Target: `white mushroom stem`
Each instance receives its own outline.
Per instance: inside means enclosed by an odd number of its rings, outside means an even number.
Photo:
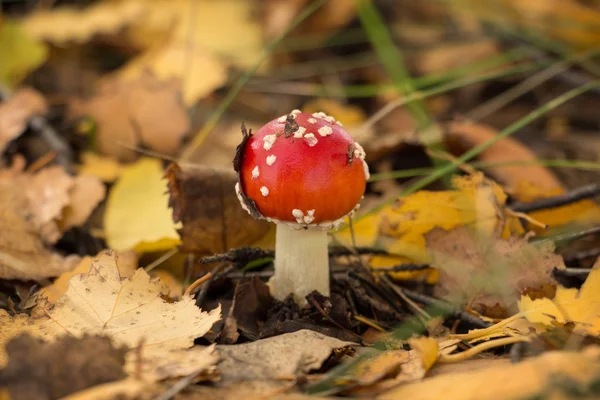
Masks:
[[[315,290],[326,297],[330,295],[328,244],[327,230],[320,228],[299,229],[284,223],[278,223],[276,229],[276,248],[274,276],[269,282],[272,295],[279,300],[283,300],[292,292],[295,302],[302,306],[306,304],[306,296]]]

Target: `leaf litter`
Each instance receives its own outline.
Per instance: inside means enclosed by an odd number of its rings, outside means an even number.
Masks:
[[[516,56],[521,46],[490,34],[488,24],[544,32],[577,48],[588,48],[594,31],[548,25],[545,16],[559,16],[593,27],[598,17],[572,0],[543,7],[500,2],[498,15],[489,15],[479,5],[467,16],[459,7],[403,5],[401,21],[390,6],[377,4],[391,21],[389,33],[406,46],[406,75],[418,73],[418,92],[403,99],[392,88],[357,24],[366,10],[344,1],[331,1],[307,18],[303,11],[318,3],[291,0],[264,2],[259,9],[244,0],[206,1],[99,1],[78,8],[57,4],[24,12],[10,3],[0,26],[0,79],[13,93],[0,86],[0,150],[4,167],[0,171],[0,312],[3,367],[0,371],[0,393],[12,396],[84,399],[128,397],[191,398],[306,398],[300,392],[374,398],[519,398],[529,396],[565,398],[598,394],[598,266],[590,267],[598,255],[595,190],[582,197],[569,191],[578,184],[538,162],[545,147],[566,151],[570,130],[596,125],[593,96],[572,99],[569,107],[549,117],[548,126],[529,124],[519,137],[504,138],[477,155],[485,175],[465,163],[452,178],[405,196],[410,169],[442,164],[495,140],[508,123],[531,109],[530,98],[517,99],[477,122],[458,117],[446,125],[445,152],[431,150],[407,102],[423,94],[428,111],[437,122],[465,113],[523,79],[510,73],[514,65],[552,62],[551,52]],[[306,307],[272,298],[265,282],[273,273],[274,228],[266,222],[253,220],[240,208],[233,187],[237,179],[230,166],[242,119],[250,128],[294,108],[333,115],[363,144],[377,181],[369,184],[358,219],[330,239],[331,296],[309,293]],[[150,159],[177,160],[192,134],[210,128],[219,102],[228,103],[247,77],[247,82],[193,158],[200,166]],[[263,39],[276,39],[298,15],[305,17],[252,77],[243,75],[263,54]],[[573,79],[557,74],[551,87],[541,85],[535,99],[552,106],[547,95]],[[506,17],[514,10],[534,15],[535,24]],[[542,210],[519,212],[538,199],[549,200]],[[487,83],[488,71],[501,71],[503,78]],[[445,27],[451,19],[456,30],[449,42]],[[65,371],[81,371],[75,378],[63,379]],[[483,79],[463,85],[460,77]],[[527,161],[527,167],[500,164]],[[581,81],[583,70],[569,69]],[[460,88],[449,94],[445,84]]]

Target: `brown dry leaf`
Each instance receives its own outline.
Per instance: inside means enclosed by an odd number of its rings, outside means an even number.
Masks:
[[[106,197],[106,188],[96,177],[81,175],[75,177],[73,186],[70,191],[69,196],[69,204],[63,210],[61,219],[59,221],[60,231],[65,232],[73,227],[83,225],[96,207]]]
[[[483,314],[491,317],[502,318],[517,312],[517,301],[520,295],[526,293],[536,297],[552,297],[556,286],[552,270],[565,268],[562,257],[554,253],[554,246],[552,242],[537,244],[528,243],[527,238],[519,238],[497,239],[462,225],[450,230],[436,228],[426,235],[427,248],[432,258],[432,265],[440,270],[440,280],[435,289],[436,296],[447,299],[458,305],[469,305]]]
[[[140,47],[147,49],[142,55],[126,66],[122,73],[129,77],[141,74],[148,69],[161,79],[179,78],[182,83],[183,98],[186,105],[191,105],[225,83],[227,79],[227,69],[229,65],[247,68],[253,65],[262,54],[263,42],[261,24],[252,16],[255,11],[253,3],[245,0],[220,0],[216,2],[209,0],[199,0],[191,2],[187,0],[156,0],[147,6],[145,18],[139,20],[128,32],[129,38]]]
[[[487,367],[443,374],[419,382],[409,383],[390,390],[376,398],[383,400],[409,399],[414,400],[436,399],[455,400],[494,400],[498,399],[513,400],[528,398],[553,398],[551,394],[580,393],[591,393],[592,387],[600,377],[600,347],[591,346],[580,352],[558,351],[547,352],[538,357],[525,360],[519,363],[504,363]]]
[[[233,187],[237,181],[237,177],[232,169],[219,169],[193,165],[183,165],[171,164],[166,173],[169,184],[170,199],[169,204],[173,211],[173,217],[174,221],[183,223],[179,233],[182,242],[181,247],[182,251],[204,254],[211,254],[223,252],[236,247],[252,245],[256,246],[260,245],[267,246],[274,243],[273,226],[266,221],[254,219],[241,208]]]
[[[235,345],[220,345],[217,349],[224,359],[219,365],[224,381],[270,380],[285,377],[294,377],[318,369],[334,350],[356,345],[354,343],[346,342],[309,330],[304,329],[296,332],[280,335],[253,342]]]
[[[495,3],[493,7],[481,2],[472,0],[461,0],[455,4],[460,5],[454,9],[464,12],[468,10],[468,15],[475,16],[483,22],[492,23],[508,30],[515,32],[523,30],[525,34],[531,37],[548,38],[545,40],[555,40],[579,50],[594,49],[600,39],[597,27],[600,23],[600,12],[597,8],[578,1],[552,0],[529,2],[524,2],[517,0],[502,0]]]
[[[502,166],[486,168],[491,174],[504,184],[508,192],[512,193],[524,179],[545,190],[559,189],[563,187],[558,178],[548,169],[539,165],[528,165],[526,166]],[[460,154],[495,137],[499,133],[494,129],[488,126],[471,122],[463,122],[453,121],[447,127],[444,140],[453,153]],[[525,146],[513,138],[504,138],[480,153],[478,157],[479,161],[494,163],[515,162],[533,162],[537,160],[535,154]]]
[[[105,196],[105,187],[98,179],[90,176],[73,177],[67,174],[60,166],[50,166],[32,174],[16,170],[10,174],[3,174],[6,184],[18,185],[24,191],[27,198],[25,209],[32,226],[46,243],[52,244],[59,240],[63,233],[72,227],[82,225]]]
[[[566,205],[532,212],[527,214],[532,218],[547,225],[551,228],[557,228],[569,225],[591,225],[600,224],[600,206],[593,200],[582,200]],[[565,190],[559,188],[553,189],[544,189],[536,184],[525,181],[519,181],[514,191],[514,196],[518,201],[525,202],[531,202],[545,198],[564,194]],[[540,235],[551,235],[554,233],[549,230],[544,230],[537,226],[532,224],[528,224],[528,228]]]
[[[0,104],[0,154],[2,154],[9,142],[16,138],[24,132],[27,126],[29,120],[32,116],[46,114],[48,107],[46,101],[40,93],[30,88],[21,88],[5,101]]]
[[[219,375],[216,365],[220,358],[216,350],[216,345],[212,345],[207,347],[201,347],[197,346],[189,349],[167,349],[159,347],[144,348],[140,351],[130,351],[126,356],[125,371],[131,376],[136,376],[139,372],[145,381],[155,382],[170,378],[175,378],[189,375],[193,373],[197,374],[196,382],[200,381],[215,380]]]
[[[129,399],[138,400],[148,398],[152,398],[163,391],[150,385],[146,382],[132,377],[118,381],[95,386],[62,398],[61,400],[112,400],[116,399],[125,400]],[[143,394],[148,396],[141,396]]]
[[[23,206],[28,201],[22,187],[16,184],[12,178],[7,179],[0,174],[0,279],[37,280],[57,276],[76,267],[79,260],[78,256],[63,257],[50,251],[46,247],[29,222]]]
[[[575,332],[588,334],[596,336],[600,335],[600,259],[594,266],[580,289],[559,287],[553,299],[545,298],[533,300],[528,296],[524,295],[519,302],[520,315],[524,316],[530,323],[541,324],[551,327],[557,323],[564,324],[571,322],[575,324]]]
[[[106,183],[112,183],[119,177],[123,167],[119,162],[112,157],[104,156],[90,152],[85,152],[80,155],[82,164],[78,168],[79,175],[85,175],[94,176]]]
[[[75,276],[70,280],[67,292],[53,305],[46,301],[42,301],[33,309],[31,317],[21,314],[10,316],[5,310],[0,310],[0,324],[5,327],[0,333],[0,343],[4,349],[4,343],[23,332],[51,341],[66,333],[79,338],[86,334],[97,334],[108,335],[115,345],[128,347],[134,351],[152,351],[153,347],[163,350],[174,350],[192,347],[195,338],[203,336],[221,316],[220,306],[207,313],[197,308],[193,298],[187,296],[177,303],[167,303],[161,298],[164,288],[159,281],[153,281],[143,269],[138,269],[131,279],[121,277],[116,264],[116,253],[112,251],[104,251],[92,263],[92,267],[88,273]],[[5,354],[1,354],[0,361],[2,365],[6,362]]]
[[[5,368],[0,371],[0,385],[6,384],[9,388],[11,399],[16,400],[43,399],[57,399],[65,396],[96,385],[119,380],[126,377],[124,370],[126,348],[114,348],[109,338],[101,336],[86,336],[82,338],[76,338],[69,336],[63,336],[54,342],[48,343],[28,335],[20,335],[9,342],[6,346],[6,350],[9,356],[9,361]]]
[[[97,147],[103,153],[121,159],[130,161],[136,158],[136,153],[132,148],[143,145],[164,154],[171,155],[177,151],[183,136],[190,130],[190,121],[180,96],[180,85],[176,80],[170,79],[163,80],[149,73],[137,75],[134,79],[125,80],[115,77],[105,80],[94,97],[88,101],[72,103],[72,114],[77,115],[88,115],[93,117],[97,124]]]
[[[60,166],[53,166],[43,169],[33,174],[22,174],[14,181],[22,184],[28,199],[28,210],[31,215],[31,221],[35,229],[47,243],[52,244],[59,240],[62,234],[58,225],[58,220],[61,216],[63,211],[70,203],[70,193],[74,185],[74,178],[69,175]]]
[[[182,282],[179,280],[172,274],[168,271],[160,269],[155,269],[150,272],[150,276],[153,278],[158,278],[162,282],[166,289],[166,294],[170,299],[174,299],[176,300],[182,297],[184,291]]]
[[[414,61],[416,67],[422,75],[427,75],[446,72],[470,64],[487,59],[499,53],[498,43],[492,39],[484,39],[484,40],[454,44],[446,44],[432,48],[418,55]]]
[[[57,45],[64,45],[69,42],[84,43],[97,34],[114,34],[143,15],[144,9],[143,3],[138,1],[122,1],[118,2],[100,2],[86,8],[62,7],[30,13],[21,21],[21,26],[28,34],[37,39],[51,42]]]
[[[425,337],[416,337],[408,340],[412,350],[408,351],[400,349],[377,351],[373,349],[368,349],[362,354],[365,358],[350,366],[343,376],[334,376],[316,384],[327,388],[327,394],[333,394],[342,392],[356,396],[365,396],[370,397],[398,384],[423,379],[427,372],[435,363],[438,357],[439,345],[437,339]]]
[[[319,11],[311,16],[299,26],[298,32],[309,32],[312,34],[319,33],[323,35],[321,40],[326,40],[328,34],[332,34],[350,22],[356,15],[356,3],[345,0],[332,0],[327,2],[321,7]],[[283,33],[288,27],[294,18],[309,4],[309,0],[288,0],[284,1],[276,0],[267,0],[264,10],[264,16],[265,34],[267,38],[274,39]]]
[[[62,274],[50,285],[42,288],[34,296],[29,298],[28,304],[31,306],[35,305],[35,302],[41,297],[51,304],[55,302],[66,293],[70,279],[76,275],[88,273],[92,265],[93,258],[89,256],[85,256],[80,260],[78,265],[73,269]],[[131,278],[137,268],[137,264],[138,258],[136,253],[132,252],[125,252],[118,255],[119,262],[117,266],[121,277],[127,278]]]

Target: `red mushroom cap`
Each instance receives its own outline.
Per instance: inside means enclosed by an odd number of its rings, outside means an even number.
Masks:
[[[364,193],[369,175],[364,150],[334,118],[322,113],[309,114],[295,110],[289,114],[273,120],[263,126],[253,135],[245,135],[245,139],[239,147],[235,162],[240,181],[236,187],[242,206],[256,217],[306,226],[311,225],[332,226],[355,210]]]

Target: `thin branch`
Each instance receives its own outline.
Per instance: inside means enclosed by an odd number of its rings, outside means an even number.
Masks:
[[[514,212],[522,212],[526,213],[545,209],[554,208],[573,203],[585,199],[594,197],[600,195],[600,184],[594,183],[573,190],[564,194],[546,198],[531,202],[525,203],[514,203],[509,206]]]

